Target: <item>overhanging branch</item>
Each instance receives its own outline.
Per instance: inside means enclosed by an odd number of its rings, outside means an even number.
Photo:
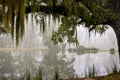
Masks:
[[[39,5],[35,11],[35,12],[45,12],[43,13],[50,14],[58,14],[62,15],[67,16],[67,9],[63,6],[53,6],[55,7],[51,6],[47,6]],[[26,9],[26,14],[33,12],[34,12],[33,9],[32,11],[33,6],[27,6]]]

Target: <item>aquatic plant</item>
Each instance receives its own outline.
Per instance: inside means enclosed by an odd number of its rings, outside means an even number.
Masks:
[[[25,76],[25,80],[33,80],[31,79],[31,75],[30,71],[26,71]]]
[[[88,73],[88,77],[95,77],[96,72],[94,64],[91,70],[91,68],[87,71],[90,71]]]
[[[39,68],[38,71],[39,72],[35,75],[34,80],[43,80],[43,77],[41,68]]]
[[[60,78],[59,71],[55,70],[55,72],[54,79],[52,80],[60,80]]]
[[[113,62],[112,73],[114,73],[115,74],[119,72],[117,68],[117,65],[114,63]]]

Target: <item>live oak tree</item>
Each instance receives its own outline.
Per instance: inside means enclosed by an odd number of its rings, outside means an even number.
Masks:
[[[0,0],[1,9],[0,15],[1,13],[0,20],[1,20],[0,33],[5,32],[10,32],[14,41],[14,37],[16,41],[16,45],[18,45],[20,39],[23,37],[24,33],[24,21],[25,17],[28,13],[41,12],[45,13],[46,14],[51,14],[54,16],[59,17],[60,14],[62,19],[62,23],[61,25],[58,29],[58,31],[53,31],[53,34],[51,38],[52,39],[54,43],[63,42],[63,41],[66,36],[68,40],[67,41],[71,43],[73,42],[77,43],[77,37],[76,26],[79,24],[85,24],[85,28],[86,26],[89,30],[90,31],[94,30],[97,32],[102,33],[106,30],[106,26],[109,25],[112,27],[115,32],[117,38],[119,53],[120,53],[120,13],[120,1],[118,0]],[[43,2],[44,4],[44,5],[42,4]]]

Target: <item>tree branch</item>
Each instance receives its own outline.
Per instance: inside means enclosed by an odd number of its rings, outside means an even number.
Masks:
[[[67,9],[63,6],[53,6],[55,7],[51,6],[47,6],[39,5],[35,11],[36,13],[37,12],[43,12],[47,14],[58,14],[62,15],[67,16]],[[32,10],[33,6],[27,6],[26,9],[26,14],[33,12],[35,12],[33,11]]]

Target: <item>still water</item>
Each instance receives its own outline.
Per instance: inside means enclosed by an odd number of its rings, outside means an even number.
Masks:
[[[1,35],[0,38],[0,78],[3,77],[22,77],[28,71],[34,76],[35,72],[36,74],[39,68],[40,68],[44,77],[46,77],[49,79],[53,79],[56,70],[58,71],[61,78],[80,77],[90,76],[89,75],[89,73],[93,73],[94,71],[94,76],[99,76],[106,75],[111,72],[115,69],[119,70],[120,69],[119,58],[117,50],[117,44],[115,35],[111,28],[110,28],[102,35],[98,34],[94,35],[94,31],[92,32],[90,38],[89,35],[88,30],[82,27],[78,27],[78,32],[79,48],[77,48],[75,44],[69,44],[65,42],[57,45],[54,45],[50,40],[51,33],[54,28],[59,25],[57,21],[53,21],[51,16],[50,21],[49,23],[46,17],[46,24],[50,23],[47,26],[46,31],[44,34],[40,32],[39,26],[41,25],[35,23],[35,21],[34,20],[32,24],[30,18],[26,24],[25,35],[23,39],[20,43],[18,47],[16,48],[10,37],[10,35]],[[96,48],[99,50],[97,51],[91,50],[93,51],[88,50],[88,48]],[[115,53],[111,53],[110,50],[111,48],[115,49]]]

